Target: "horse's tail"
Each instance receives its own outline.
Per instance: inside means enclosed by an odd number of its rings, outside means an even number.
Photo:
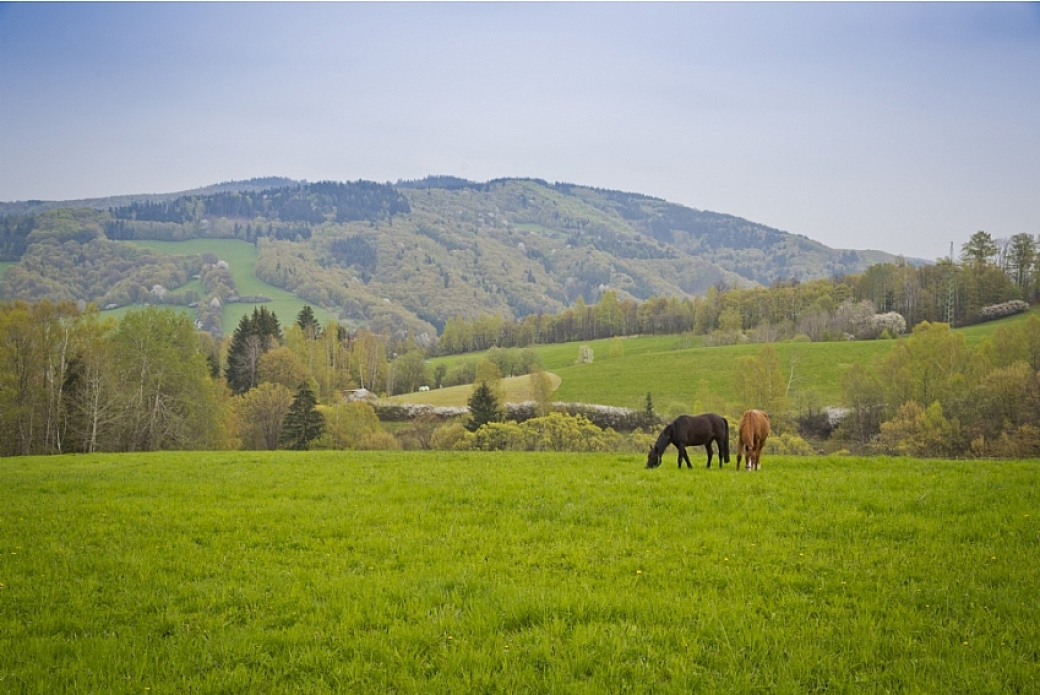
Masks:
[[[721,455],[724,463],[730,463],[729,442],[729,424],[727,419],[723,415],[722,419],[723,427],[723,436],[720,442],[720,454]]]

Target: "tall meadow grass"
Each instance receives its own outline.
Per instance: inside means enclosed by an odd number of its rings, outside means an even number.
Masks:
[[[1040,687],[1040,478],[1037,461],[954,462],[880,458],[765,458],[762,471],[645,469],[640,456],[606,454],[349,452],[100,455],[0,460],[0,692],[556,692],[1037,692]]]

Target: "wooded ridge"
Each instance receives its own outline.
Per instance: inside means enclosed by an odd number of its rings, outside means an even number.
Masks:
[[[876,251],[835,250],[807,238],[730,215],[688,208],[650,196],[533,179],[498,179],[482,183],[444,176],[393,184],[364,181],[309,183],[276,177],[224,183],[183,193],[127,196],[79,201],[0,203],[0,261],[14,262],[0,284],[0,299],[80,300],[104,307],[160,301],[211,307],[238,296],[226,282],[203,282],[218,258],[160,256],[125,245],[126,240],[239,239],[257,246],[256,275],[261,281],[292,292],[349,325],[434,336],[454,317],[472,319],[489,313],[511,318],[562,311],[580,298],[593,304],[609,289],[621,300],[697,296],[714,287],[752,287],[792,279],[803,281],[862,272],[872,264],[897,261],[896,256]]]

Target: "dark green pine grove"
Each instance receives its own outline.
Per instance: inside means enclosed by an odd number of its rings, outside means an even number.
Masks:
[[[228,352],[228,362],[225,373],[229,387],[234,394],[241,394],[259,385],[259,358],[281,340],[281,329],[275,314],[262,306],[253,311],[252,315],[244,315],[232,336]]]

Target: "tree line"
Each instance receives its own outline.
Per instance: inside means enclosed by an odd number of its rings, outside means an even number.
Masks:
[[[469,319],[456,316],[447,321],[438,342],[441,355],[459,354],[496,347],[521,347],[533,344],[571,342],[641,334],[691,333],[711,336],[720,343],[742,340],[765,342],[803,337],[815,341],[878,337],[882,333],[869,318],[878,314],[898,313],[909,327],[925,321],[961,326],[983,319],[983,309],[1014,300],[1035,301],[1040,295],[1040,257],[1034,237],[1022,233],[1000,243],[981,230],[963,245],[959,263],[947,257],[934,265],[876,264],[863,273],[806,282],[778,282],[769,287],[741,288],[712,287],[705,295],[687,298],[657,297],[642,302],[620,298],[612,289],[604,291],[596,304],[587,304],[580,296],[572,306],[557,314],[539,313],[514,320],[491,314]]]
[[[863,449],[892,454],[941,457],[970,455],[975,456],[1031,457],[1040,455],[1040,319],[1034,315],[1024,322],[997,328],[992,338],[974,349],[968,345],[963,335],[952,330],[948,324],[924,322],[917,325],[907,339],[898,342],[890,353],[870,364],[852,366],[843,381],[844,400],[848,410],[835,434],[837,439]]]
[[[642,450],[658,423],[649,394],[636,431],[623,434],[593,423],[581,414],[561,412],[549,402],[551,391],[533,349],[493,348],[483,358],[429,373],[423,350],[407,342],[395,345],[402,353],[388,353],[388,337],[364,331],[351,332],[331,321],[322,327],[308,306],[285,328],[264,306],[243,317],[231,338],[221,342],[197,330],[185,315],[155,307],[130,311],[119,321],[73,303],[27,302],[0,303],[0,455],[176,449],[379,448],[418,447],[534,450],[568,448]],[[772,344],[765,344],[757,355],[741,357],[732,367],[739,402],[768,409],[774,420],[773,453],[812,453],[801,436],[833,439],[832,447],[915,456],[1040,456],[1040,318],[1033,318],[996,329],[992,338],[974,349],[946,323],[921,322],[877,362],[853,365],[843,379],[844,406],[838,426],[810,399],[791,404],[788,376]],[[385,393],[413,390],[432,379],[445,385],[453,380],[477,384],[466,421],[452,423],[426,413],[409,419],[395,437],[382,426],[374,407],[365,401],[347,402],[341,397],[346,388]],[[532,411],[507,421],[497,385],[504,374],[532,373]]]
[[[448,427],[439,437],[440,446],[454,446],[466,437],[437,418],[417,417],[395,437],[383,428],[372,404],[344,401],[343,392],[348,389],[387,393],[416,390],[430,379],[423,352],[410,340],[395,345],[403,354],[388,354],[389,337],[362,330],[351,332],[331,321],[321,326],[307,305],[290,325],[283,327],[275,314],[262,307],[243,317],[230,339],[221,342],[198,330],[186,315],[154,306],[128,311],[120,320],[102,316],[92,304],[15,301],[0,304],[0,456],[85,452],[213,449],[398,448],[404,443],[429,448],[435,430]],[[533,367],[531,353],[522,357],[501,349],[472,369],[464,366],[459,377],[441,369],[432,376],[442,382],[458,378],[497,384],[505,370]],[[540,382],[543,403],[551,391],[546,376]],[[582,425],[585,439],[594,425]]]
[[[341,222],[364,220],[373,221],[389,219],[396,215],[407,214],[410,209],[406,199],[390,185],[364,181],[347,183],[323,182],[255,191],[232,191],[201,195],[183,196],[169,201],[142,201],[111,209],[110,213],[115,220],[129,220],[166,223],[181,225],[202,220],[207,217],[252,220],[259,218],[317,225],[330,220]],[[118,233],[130,229],[125,225],[115,225],[112,230]]]

